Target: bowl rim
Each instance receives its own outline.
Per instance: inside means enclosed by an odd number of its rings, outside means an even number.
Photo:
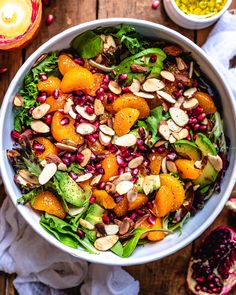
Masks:
[[[216,14],[212,16],[208,17],[202,18],[192,15],[185,14],[177,5],[175,0],[163,0],[166,2],[170,2],[173,6],[173,7],[178,14],[185,19],[189,21],[202,24],[210,22],[214,22],[215,21],[228,9],[231,4],[232,0],[226,0],[226,2],[223,8]]]
[[[130,18],[110,18],[86,22],[72,27],[56,35],[43,44],[35,51],[29,57],[19,69],[9,86],[3,100],[0,116],[0,148],[2,152],[0,154],[0,160],[1,164],[0,169],[6,190],[12,201],[16,205],[16,197],[13,188],[12,179],[9,179],[4,159],[7,157],[3,151],[3,140],[1,140],[4,135],[4,118],[9,106],[8,105],[9,101],[11,101],[11,92],[18,86],[18,81],[28,68],[42,53],[46,52],[51,48],[48,48],[63,39],[65,35],[79,31],[84,31],[97,26],[115,26],[121,23],[129,24],[146,27],[152,29],[157,29],[162,32],[166,32],[180,40],[181,40],[187,43],[192,47],[195,54],[201,56],[209,65],[209,66],[214,73],[223,83],[228,97],[232,105],[232,109],[234,117],[234,124],[236,121],[236,106],[234,103],[233,95],[221,73],[215,68],[213,61],[204,51],[189,39],[177,32],[162,25],[153,23],[149,21]],[[37,234],[45,239],[51,244],[63,251],[76,257],[90,262],[109,265],[117,265],[124,266],[142,264],[160,259],[172,254],[182,249],[202,234],[212,223],[222,210],[233,188],[236,178],[236,165],[234,164],[232,173],[229,177],[228,185],[223,197],[221,199],[211,215],[199,228],[177,244],[171,247],[166,249],[160,253],[156,253],[144,256],[140,257],[119,258],[115,260],[107,258],[107,259],[99,255],[93,255],[79,249],[78,255],[70,252],[70,247],[64,245],[54,238],[50,239],[47,235],[42,236],[37,228],[36,223],[31,224],[28,215],[24,215],[21,206],[17,206],[17,209],[26,221],[37,233]]]

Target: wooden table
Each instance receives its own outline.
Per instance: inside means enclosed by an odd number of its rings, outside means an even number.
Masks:
[[[38,36],[29,47],[23,50],[9,53],[0,53],[0,66],[5,66],[9,69],[7,73],[0,75],[0,98],[2,99],[6,91],[11,80],[14,76],[17,70],[30,54],[35,51],[38,47],[50,38],[60,32],[70,27],[80,23],[100,18],[117,17],[128,17],[148,20],[165,25],[168,27],[180,32],[201,46],[212,28],[197,31],[180,28],[169,19],[165,12],[162,3],[156,11],[151,8],[151,1],[147,0],[141,0],[137,1],[133,0],[124,1],[110,0],[76,0],[62,1],[50,1],[53,3],[48,7],[44,8],[44,19],[48,13],[55,15],[55,20],[49,27],[44,23]],[[177,253],[161,260],[140,266],[125,267],[127,271],[140,281],[140,294],[151,295],[183,295],[187,294],[185,279],[188,262],[194,247],[202,237]],[[12,295],[16,293],[14,290],[12,283],[14,276],[0,273],[0,295]],[[225,224],[231,225],[233,222],[228,216],[228,212],[225,208],[208,231],[216,225]],[[1,186],[0,206],[5,196],[4,188]],[[68,294],[78,294],[78,290],[74,287],[72,290],[68,290]],[[234,1],[230,8],[236,8],[236,1]],[[236,186],[232,194],[236,197]]]

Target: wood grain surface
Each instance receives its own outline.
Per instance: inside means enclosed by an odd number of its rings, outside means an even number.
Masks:
[[[0,52],[0,67],[8,67],[8,72],[4,74],[0,74],[0,100],[2,100],[11,80],[24,60],[42,44],[56,34],[74,25],[99,18],[118,17],[129,17],[147,20],[162,24],[181,33],[200,45],[204,43],[212,27],[198,31],[188,30],[181,28],[172,22],[167,16],[162,5],[156,10],[151,9],[151,1],[147,0],[141,0],[137,1],[133,0],[120,1],[114,0],[52,0],[50,6],[43,9],[43,23],[40,31],[38,35],[29,47],[21,51],[10,52]],[[206,233],[204,233],[200,238],[180,251],[172,255],[161,260],[143,265],[126,267],[125,269],[136,279],[140,280],[140,294],[149,295],[184,295],[188,294],[185,281],[187,267],[190,256],[195,246]],[[8,275],[0,272],[0,295],[11,295],[15,294],[12,282],[15,275]],[[232,225],[233,220],[229,218],[228,210],[225,208],[208,231],[209,232],[215,225],[225,224]],[[55,20],[49,27],[45,23],[45,18],[48,13],[55,15]],[[0,207],[5,196],[4,188],[0,185]],[[74,288],[67,291],[67,295],[79,294],[79,288]],[[231,8],[236,8],[236,1],[233,1]],[[236,188],[232,195],[236,196]],[[230,293],[235,295],[236,291]]]

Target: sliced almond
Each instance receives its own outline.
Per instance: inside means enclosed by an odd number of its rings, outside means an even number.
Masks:
[[[159,175],[148,175],[144,177],[142,184],[142,188],[145,194],[147,195],[151,193],[155,190],[159,188],[160,186],[160,179]]]
[[[130,221],[126,219],[124,219],[119,225],[119,234],[121,235],[125,235],[130,229],[130,228],[132,225]]]
[[[167,141],[163,140],[160,140],[156,142],[154,146],[157,147],[159,147],[165,144]]]
[[[102,115],[104,114],[105,110],[103,103],[102,104],[101,100],[97,99],[95,99],[94,104],[94,111],[97,116]]]
[[[96,131],[96,127],[93,125],[89,123],[83,123],[79,124],[76,128],[76,132],[82,135],[88,135],[94,133]]]
[[[101,144],[105,146],[109,145],[109,142],[110,144],[112,138],[110,137],[112,136],[107,135],[100,131],[99,134],[99,140]]]
[[[16,174],[14,177],[14,181],[22,186],[30,187],[34,187],[35,186],[31,184],[33,183],[30,183],[23,178],[19,175]]]
[[[131,64],[130,67],[131,71],[135,73],[143,73],[147,72],[147,68],[142,66],[138,64]]]
[[[60,149],[66,151],[70,152],[74,152],[77,151],[77,148],[73,146],[62,143],[58,143],[60,142],[56,143],[55,142],[55,146]]]
[[[34,175],[30,173],[26,170],[25,169],[21,169],[18,173],[24,180],[34,185],[38,185],[39,184],[38,177],[37,177]]]
[[[158,131],[162,136],[164,139],[168,140],[170,136],[171,133],[167,123],[166,121],[161,121],[158,126]]]
[[[176,173],[177,172],[177,168],[174,162],[172,161],[166,161],[166,166],[167,170],[171,172],[172,173]]]
[[[195,168],[200,169],[202,168],[202,161],[201,160],[197,160],[196,162],[195,160],[194,166]]]
[[[203,125],[208,125],[208,119],[206,118],[200,123]]]
[[[137,191],[133,190],[129,190],[131,191],[128,191],[127,196],[128,201],[130,202],[134,202],[137,198],[138,194]]]
[[[67,204],[68,208],[68,214],[71,216],[75,216],[81,213],[84,209],[84,207],[77,207],[70,204]]]
[[[169,142],[172,143],[174,143],[176,140],[176,138],[171,134],[169,138]]]
[[[183,128],[181,127],[176,124],[175,123],[172,119],[170,119],[166,121],[170,130],[173,132],[181,132],[179,131]]]
[[[115,135],[115,134],[114,130],[106,125],[100,125],[99,127],[100,131],[101,131],[105,134],[111,136]]]
[[[30,125],[32,129],[33,130],[39,133],[46,133],[50,132],[50,129],[48,125],[43,122],[39,120],[36,120],[32,121]]]
[[[93,174],[92,173],[88,173],[83,175],[76,177],[78,178],[74,181],[78,182],[82,182],[90,179],[91,177],[92,179]]]
[[[116,138],[114,144],[115,142],[115,145],[128,147],[131,146],[135,145],[137,141],[137,139],[135,135],[131,134],[127,134]]]
[[[193,67],[194,65],[192,61],[190,63],[189,76],[190,80],[191,79],[193,74]]]
[[[197,91],[197,88],[195,87],[191,88],[190,88],[183,93],[184,96],[188,98],[192,98]]]
[[[171,72],[167,71],[161,71],[160,74],[162,77],[163,78],[171,82],[174,82],[175,81],[175,77]]]
[[[16,95],[15,96],[13,102],[14,106],[19,107],[20,107],[24,104],[24,100],[22,96],[18,94]]]
[[[74,119],[76,119],[77,115],[74,111],[72,107],[70,107],[69,112],[68,112],[70,116]]]
[[[162,91],[157,91],[157,95],[161,98],[170,103],[175,103],[176,101],[171,95],[166,92]]]
[[[130,172],[126,172],[118,176],[115,176],[112,180],[112,176],[109,180],[114,182],[112,183],[116,185],[120,182],[123,181],[130,181],[132,178],[132,174]]]
[[[67,171],[67,167],[66,164],[62,163],[59,163],[58,166],[58,170],[63,171]]]
[[[152,99],[156,97],[155,96],[149,93],[143,92],[134,92],[135,95],[140,97],[148,99]]]
[[[182,139],[187,138],[187,137],[189,133],[187,129],[185,128],[183,128],[180,132],[176,133],[178,132],[172,132],[172,134],[177,140],[181,140]]]
[[[80,219],[79,221],[80,225],[89,230],[94,230],[95,229],[94,225],[93,225],[89,222],[84,219],[80,218]]]
[[[168,173],[167,168],[167,163],[166,165],[167,160],[165,156],[162,160],[161,169],[162,167],[162,172],[164,173]]]
[[[89,161],[91,157],[92,152],[91,151],[89,148],[85,148],[85,149],[81,151],[81,153],[84,157],[83,161],[79,164],[83,167],[85,167]]]
[[[80,114],[84,119],[88,119],[86,120],[93,122],[96,118],[96,114],[88,114],[85,110],[85,108],[78,105],[75,107],[75,108],[79,115]]]
[[[139,92],[141,87],[139,80],[135,79],[134,78],[132,83],[129,87],[129,89],[132,93]]]
[[[199,104],[198,100],[195,98],[191,98],[189,99],[184,101],[182,105],[183,109],[187,110],[191,110],[196,108]]]
[[[99,238],[97,239],[96,240],[94,243],[95,248],[101,251],[106,251],[113,247],[119,239],[120,238],[116,235],[107,235],[109,236]]]
[[[53,154],[49,154],[51,153],[47,154],[45,159],[46,161],[46,163],[55,163],[57,165],[61,163],[62,163],[62,161],[57,155]]]
[[[220,156],[218,155],[214,156],[209,154],[207,155],[208,157],[208,159],[216,171],[218,171],[218,172],[222,170],[223,168],[223,162]]]
[[[193,186],[193,190],[196,191],[200,186],[200,184],[195,185]]]
[[[91,186],[95,185],[99,183],[103,175],[101,174],[96,175],[91,181],[90,184]]]
[[[43,169],[41,173],[38,178],[39,183],[42,185],[46,184],[49,180],[53,177],[57,170],[57,165],[54,163],[48,163]]]
[[[138,156],[140,157],[137,157],[133,159],[128,163],[128,167],[131,169],[133,169],[139,167],[142,163],[144,159],[144,157],[142,156]]]
[[[110,224],[103,226],[105,227],[105,231],[108,236],[111,235],[116,235],[119,231],[119,226],[115,224]]]
[[[182,71],[183,70],[187,69],[187,65],[185,63],[182,58],[178,57],[176,57],[176,62],[178,70]]]
[[[181,107],[185,99],[183,96],[180,96],[177,100],[175,104],[174,103],[174,107],[178,108],[182,108]]]
[[[50,105],[45,103],[42,104],[37,107],[32,111],[32,115],[33,119],[40,119],[45,116],[49,109],[50,109]]]
[[[70,146],[74,147],[78,148],[77,147],[76,143],[69,139],[64,139],[63,138],[62,143]]]
[[[74,104],[73,100],[71,98],[67,98],[69,99],[65,102],[64,107],[64,113],[67,114],[68,114],[71,109],[71,108]]]
[[[132,189],[134,185],[133,182],[124,180],[124,181],[119,182],[116,186],[116,192],[120,195],[126,194],[128,191]]]
[[[109,193],[114,194],[116,193],[115,187],[115,184],[111,182],[106,182],[106,184],[105,189],[108,194],[111,194]]]
[[[188,115],[182,110],[178,108],[172,107],[169,109],[170,115],[172,119],[177,125],[182,127],[184,126],[188,123],[189,119]]]
[[[121,86],[115,81],[110,81],[108,85],[108,87],[110,90],[112,92],[117,95],[121,94],[122,90]]]
[[[154,78],[149,78],[151,79],[147,79],[142,86],[144,91],[149,92],[153,92],[158,91],[164,88],[165,86],[164,82],[158,79]]]

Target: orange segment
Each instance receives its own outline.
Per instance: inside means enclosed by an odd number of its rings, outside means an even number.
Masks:
[[[100,73],[97,73],[93,74],[93,76],[94,80],[92,86],[88,89],[86,89],[86,93],[89,95],[94,96],[96,95],[96,91],[100,88],[103,81],[104,75]]]
[[[151,225],[147,220],[146,218],[143,222],[142,220],[142,224],[141,222],[137,227],[138,228],[146,229],[150,229],[151,227]],[[145,233],[141,235],[140,239],[143,239],[147,237],[148,235],[148,233]]]
[[[43,81],[40,81],[38,84],[38,90],[41,91],[45,91],[48,95],[52,95],[55,89],[60,90],[61,84],[61,82],[59,78],[51,76],[47,80]]]
[[[134,124],[138,118],[140,113],[137,109],[129,108],[123,108],[122,110],[118,111],[115,116],[113,127],[117,135],[120,136],[127,134],[130,130],[130,129]]]
[[[158,175],[160,172],[162,161],[165,156],[165,154],[160,154],[156,152],[155,153],[151,153],[149,156],[150,164],[151,174]]]
[[[194,97],[198,100],[199,104],[203,109],[206,114],[212,114],[216,112],[217,110],[213,100],[211,97],[211,96],[206,93],[202,92],[196,92],[194,95]]]
[[[36,141],[44,146],[45,149],[44,152],[40,153],[41,152],[35,152],[36,156],[41,160],[44,160],[48,154],[53,154],[57,155],[57,149],[53,143],[48,139],[44,137],[38,137],[33,140],[34,141]]]
[[[128,209],[129,211],[137,209],[143,206],[147,203],[148,199],[148,198],[145,194],[139,193],[137,197],[134,201],[130,202],[129,201]]]
[[[136,96],[130,93],[128,93],[122,95],[115,100],[113,108],[115,112],[117,112],[124,108],[134,108],[138,110],[139,110],[140,114],[139,113],[139,118],[144,118],[148,117],[149,113],[150,113],[150,109],[145,99],[141,97]]]
[[[61,54],[58,59],[58,63],[59,69],[62,75],[66,75],[64,74],[66,73],[70,70],[74,68],[80,66],[74,62],[70,57],[64,54]]]
[[[174,196],[172,191],[170,187],[163,184],[157,192],[156,195],[154,202],[153,212],[158,216],[161,217],[163,217],[170,213],[172,211],[174,204]]]
[[[59,95],[58,99],[56,99],[52,96],[47,97],[46,101],[45,102],[50,105],[50,109],[49,109],[48,113],[54,112],[60,109],[63,109],[64,107],[64,105],[67,99],[68,95],[64,94],[59,94]]]
[[[76,144],[79,145],[83,143],[85,141],[84,140],[83,136],[82,136],[77,133],[76,133],[74,125],[75,121],[69,115],[65,115],[59,112],[55,112],[52,119],[51,127],[51,131],[52,135],[56,141],[61,142],[66,139],[68,139],[72,141]],[[69,120],[69,124],[65,125],[64,126],[60,123],[63,118],[68,118]]]
[[[46,191],[39,193],[36,198],[31,204],[32,207],[37,210],[44,211],[48,213],[56,216],[59,218],[64,219],[66,215],[66,214],[61,204],[55,195],[49,191]]]
[[[116,205],[116,204],[111,196],[104,190],[99,190],[95,189],[93,192],[93,195],[96,199],[96,203],[97,203],[102,206],[106,209],[113,209]]]
[[[181,177],[184,179],[193,179],[191,180],[198,178],[201,173],[201,170],[194,167],[194,163],[196,163],[192,160],[183,159],[179,159],[175,161],[175,164],[179,172]]]
[[[104,168],[104,173],[101,180],[105,182],[109,181],[110,178],[114,176],[118,175],[118,169],[119,167],[117,163],[115,155],[111,154],[110,154],[101,162],[102,166],[103,170]]]
[[[172,192],[174,197],[174,204],[172,210],[173,211],[174,211],[180,208],[181,205],[183,204],[185,196],[185,192],[183,186],[179,180],[175,177],[169,174],[160,174],[160,180],[161,186],[165,186],[169,188]]]
[[[147,236],[148,240],[153,241],[158,241],[164,239],[165,235],[163,232],[161,232],[155,231],[157,232],[153,232],[147,233],[149,234]],[[160,229],[164,228],[162,226],[162,222],[161,218],[156,218],[155,223],[151,228]]]
[[[72,69],[65,73],[61,83],[61,90],[65,93],[69,93],[73,91],[89,89],[93,84],[94,78],[91,72],[88,70],[80,66],[77,67]]]
[[[128,210],[128,201],[126,196],[124,196],[122,200],[117,204],[116,205],[113,210],[114,210],[115,214],[119,217],[125,216],[127,214]]]

